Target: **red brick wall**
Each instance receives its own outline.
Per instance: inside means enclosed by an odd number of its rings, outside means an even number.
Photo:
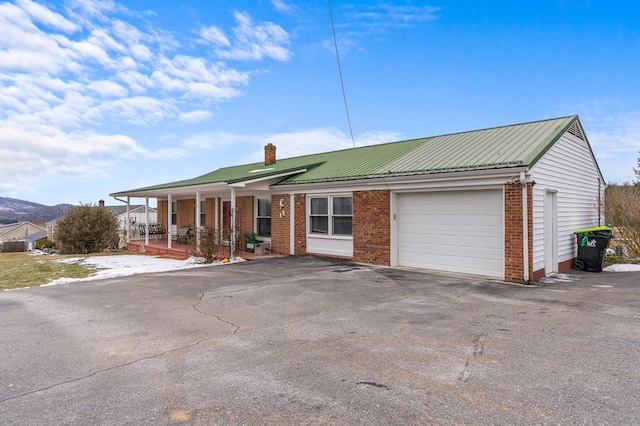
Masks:
[[[386,266],[390,265],[390,247],[391,243],[390,226],[390,190],[380,190],[378,191],[354,191],[353,196],[353,260],[355,261]]]
[[[295,202],[295,254],[298,255],[304,255],[307,253],[306,240],[307,231],[306,212],[306,194],[296,194],[294,204]]]
[[[186,200],[177,200],[177,227],[190,226],[195,227],[195,199],[188,199]]]
[[[519,184],[509,184],[505,186],[505,212],[505,280],[512,282],[523,282],[524,278],[523,245],[522,186]],[[530,280],[533,276],[533,213],[532,184],[527,184],[528,201],[527,199],[528,210],[529,258],[529,274]]]
[[[242,196],[236,198],[236,206],[239,208],[236,219],[236,224],[239,228],[241,242],[244,244],[244,240],[245,234],[254,232],[254,196]]]
[[[290,195],[279,194],[271,196],[271,252],[286,255],[292,254],[290,252]],[[282,201],[282,208],[280,208],[280,204]]]
[[[157,203],[157,219],[158,223],[162,223],[165,230],[168,230],[170,223],[167,223],[168,213],[167,208],[168,204],[167,200],[158,200]]]
[[[201,226],[206,226],[210,228],[215,228],[215,220],[216,198],[207,198],[205,201],[205,223]]]

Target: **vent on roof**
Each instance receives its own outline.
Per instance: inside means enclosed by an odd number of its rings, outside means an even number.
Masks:
[[[573,135],[577,137],[582,140],[586,140],[585,139],[581,130],[577,122],[577,121],[573,123],[567,131]]]

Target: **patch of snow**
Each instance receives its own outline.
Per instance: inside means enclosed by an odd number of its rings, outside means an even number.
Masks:
[[[96,273],[86,278],[59,278],[42,286],[50,286],[75,282],[127,276],[144,273],[161,272],[171,271],[205,266],[231,264],[245,261],[245,259],[238,257],[231,259],[226,263],[220,261],[216,261],[211,264],[205,264],[201,258],[190,257],[188,260],[179,260],[143,255],[117,255],[113,256],[100,256],[67,258],[56,261],[63,263],[74,263],[79,262],[86,265],[90,265],[99,269]]]
[[[610,272],[633,272],[640,271],[640,264],[613,264],[604,268],[603,267],[603,271]]]

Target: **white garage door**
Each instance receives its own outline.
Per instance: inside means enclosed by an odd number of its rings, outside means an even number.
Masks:
[[[398,194],[398,259],[400,265],[452,272],[456,272],[504,278],[504,259],[503,194],[502,190],[475,190],[473,191],[459,191]]]

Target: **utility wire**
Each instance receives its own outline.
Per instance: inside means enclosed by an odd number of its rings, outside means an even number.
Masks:
[[[340,59],[338,49],[337,40],[334,22],[332,11],[331,1],[328,0],[328,3],[331,21],[332,28],[337,61],[341,86],[345,108],[348,125],[352,141],[354,148],[356,147],[352,129],[348,106],[343,77],[341,67]]]

